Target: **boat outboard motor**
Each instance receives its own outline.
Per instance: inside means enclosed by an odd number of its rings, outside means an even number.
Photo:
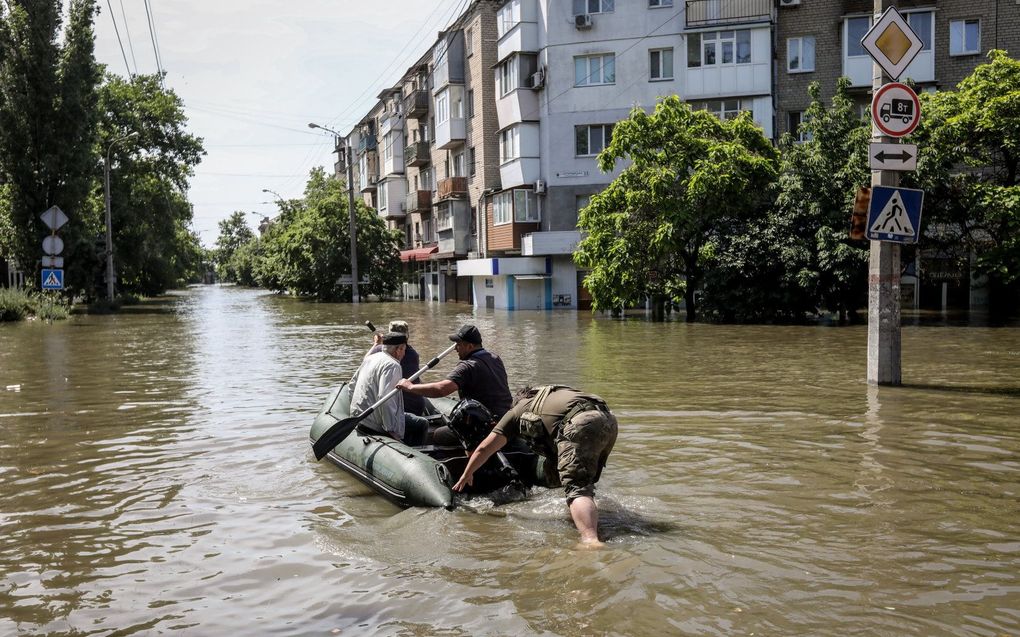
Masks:
[[[478,401],[473,399],[460,400],[452,411],[449,420],[449,426],[465,448],[469,452],[478,446],[491,431],[493,424],[493,418],[490,411]]]
[[[494,425],[494,419],[488,409],[478,401],[473,399],[466,399],[460,401],[451,412],[449,420],[449,426],[469,454],[488,436]],[[526,498],[528,494],[528,489],[521,480],[517,471],[509,462],[503,452],[497,452],[496,456],[500,463],[500,471],[508,482],[503,488],[507,496],[511,496],[516,492],[521,498]]]

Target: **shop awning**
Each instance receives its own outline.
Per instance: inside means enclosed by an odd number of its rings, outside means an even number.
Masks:
[[[412,260],[419,261],[427,260],[430,255],[438,251],[438,246],[432,246],[400,251],[400,261],[407,262]]]

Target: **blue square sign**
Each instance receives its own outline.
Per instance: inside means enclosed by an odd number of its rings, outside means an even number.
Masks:
[[[42,269],[42,290],[61,290],[64,286],[64,269]]]
[[[924,191],[915,189],[881,186],[873,186],[868,218],[866,237],[871,240],[904,243],[916,243],[919,239]]]

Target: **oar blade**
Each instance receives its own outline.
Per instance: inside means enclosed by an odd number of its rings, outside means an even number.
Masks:
[[[319,437],[313,444],[313,452],[317,461],[324,457],[350,434],[355,429],[362,418],[360,417],[350,417],[334,424]]]

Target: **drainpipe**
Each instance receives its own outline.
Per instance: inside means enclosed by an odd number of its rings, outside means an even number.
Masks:
[[[490,190],[484,190],[480,193],[476,215],[476,238],[478,242],[478,252],[481,258],[487,258],[487,241],[485,221],[485,206],[484,208],[486,194]]]

